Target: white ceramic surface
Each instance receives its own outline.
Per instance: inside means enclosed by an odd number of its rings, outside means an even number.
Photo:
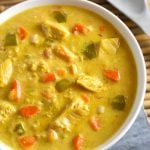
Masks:
[[[13,16],[27,9],[40,6],[52,4],[72,5],[84,8],[94,12],[106,19],[109,22],[119,31],[128,43],[130,47],[136,63],[137,68],[138,80],[137,92],[133,106],[128,117],[122,126],[111,138],[107,140],[104,144],[96,148],[99,150],[103,150],[109,148],[119,140],[129,129],[134,122],[140,110],[143,103],[144,96],[146,87],[146,72],[144,60],[141,50],[135,38],[131,32],[127,27],[120,19],[110,12],[104,8],[91,2],[84,0],[28,0],[13,7],[0,14],[0,24],[1,24],[6,21]],[[5,147],[0,145],[0,150],[6,150]]]
[[[109,2],[121,11],[132,20],[148,35],[150,36],[150,11],[148,7],[148,0],[106,0]]]

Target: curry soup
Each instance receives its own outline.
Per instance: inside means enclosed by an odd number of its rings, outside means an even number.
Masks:
[[[126,42],[113,26],[102,18],[93,13],[83,9],[71,6],[45,6],[31,9],[17,15],[1,25],[0,30],[0,123],[0,140],[7,144],[15,150],[25,149],[38,150],[57,150],[62,149],[69,150],[73,149],[78,150],[90,150],[103,143],[111,137],[121,126],[125,120],[132,106],[135,97],[137,82],[137,77],[136,68],[133,57]]]

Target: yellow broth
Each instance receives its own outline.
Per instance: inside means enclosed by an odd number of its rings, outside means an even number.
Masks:
[[[107,140],[121,127],[129,113],[135,98],[137,83],[137,76],[135,63],[129,47],[127,43],[113,26],[101,17],[89,11],[79,8],[71,6],[44,6],[42,7],[34,8],[21,13],[15,16],[0,26],[0,65],[8,59],[12,62],[12,72],[6,84],[1,86],[0,93],[0,100],[5,101],[15,108],[15,112],[8,115],[7,119],[1,123],[0,130],[0,140],[7,144],[15,150],[19,150],[25,147],[19,143],[19,139],[26,136],[34,136],[36,140],[34,143],[26,147],[32,150],[51,150],[66,149],[64,150],[74,149],[73,140],[76,135],[81,134],[85,138],[81,149],[86,150],[93,149]],[[60,40],[51,38],[46,44],[46,37],[41,28],[41,24],[47,20],[64,27],[69,33],[69,35]],[[94,79],[97,78],[102,84],[98,91],[92,91],[83,85],[77,83],[80,74],[87,75]],[[66,114],[72,111],[65,110],[77,100],[75,99],[79,99],[79,104],[82,100],[82,105],[86,105],[88,108],[86,114],[79,114],[72,119],[67,118],[71,114]],[[99,42],[98,55],[90,60],[84,52],[88,44],[94,42]],[[112,100],[118,95],[124,95],[126,98],[126,104],[124,110],[119,110],[112,107]],[[53,52],[53,47],[63,45],[75,58],[75,59],[67,61],[61,54]],[[71,128],[68,132],[66,127],[57,129],[53,124],[60,116],[64,116],[68,119]],[[35,106],[38,108],[38,112],[32,116],[28,117],[20,114],[20,109],[26,106]],[[16,90],[16,87],[12,87],[13,80],[19,81],[21,88],[21,97],[17,101],[15,95],[9,96],[13,88]],[[56,89],[56,84],[63,79],[71,80],[72,84],[67,88],[61,92]],[[11,33],[15,34],[19,44],[10,47],[6,41],[6,34]],[[116,81],[103,74],[105,70],[117,70],[121,78]],[[92,116],[97,116],[101,128],[97,131],[94,131],[91,126],[90,121]],[[65,13],[67,17],[65,22],[58,22],[54,14],[56,11]],[[53,73],[56,79],[49,79],[53,81],[46,82],[41,79],[44,75],[49,73]],[[27,31],[25,39],[21,40],[18,31],[18,27],[22,27]],[[56,131],[57,139],[53,140],[49,139],[48,134],[50,128]],[[24,132],[18,135],[16,126],[19,123],[23,124]],[[82,28],[73,33],[73,28],[77,25],[83,25],[87,32],[83,33]],[[81,94],[87,95],[89,101],[85,102]],[[0,106],[0,115],[7,113]],[[102,40],[106,40],[108,40],[106,44],[102,48]],[[0,69],[0,82],[2,82],[3,74]],[[111,43],[111,39],[114,39],[117,44]],[[102,110],[98,113],[97,107]],[[46,96],[41,93],[46,92]],[[111,51],[114,49],[115,53]],[[49,55],[46,50],[48,49]],[[79,112],[84,110],[78,110]],[[90,86],[97,86],[91,81],[95,85]],[[68,56],[69,58],[73,56]]]

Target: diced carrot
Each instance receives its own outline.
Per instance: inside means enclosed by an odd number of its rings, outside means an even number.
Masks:
[[[17,87],[18,81],[16,80],[14,80],[12,84],[12,89],[16,89]]]
[[[90,123],[89,121],[91,128],[95,131],[101,130],[99,129],[101,128],[99,119],[95,116],[94,116],[90,119]]]
[[[17,30],[18,35],[22,41],[23,40],[26,38],[27,38],[28,33],[26,29],[23,27],[19,27]]]
[[[61,69],[57,71],[57,74],[62,77],[65,76],[66,72],[64,69]]]
[[[10,100],[17,101],[19,101],[20,100],[22,95],[21,90],[21,88],[20,81],[16,80],[14,80],[12,84],[12,86],[9,96]]]
[[[104,70],[104,74],[107,78],[112,80],[115,81],[119,81],[120,79],[120,75],[119,71],[115,70]]]
[[[36,106],[24,106],[26,107],[22,107],[20,110],[20,114],[24,117],[29,118],[33,116],[39,112],[39,108]]]
[[[25,136],[18,139],[20,145],[24,148],[28,148],[32,146],[34,143],[35,145],[35,143],[37,140],[38,139],[34,136]]]
[[[100,25],[99,30],[101,31],[99,32],[104,32],[105,30],[105,26],[104,25]]]
[[[76,34],[81,33],[85,34],[89,31],[88,28],[87,28],[82,24],[78,23],[77,25],[76,23],[72,30],[72,33]]]
[[[79,134],[75,136],[73,140],[73,144],[74,150],[82,150],[83,145],[84,141],[84,139],[83,135]]]
[[[90,100],[87,94],[82,93],[81,96],[81,97],[83,100],[83,101],[87,102],[91,101]]]
[[[56,79],[55,74],[53,73],[49,73],[45,74],[42,78],[43,83],[44,82],[49,82],[57,80]]]

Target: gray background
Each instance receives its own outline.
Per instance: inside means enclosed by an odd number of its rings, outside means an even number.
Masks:
[[[143,109],[142,109],[138,117],[133,125],[124,137],[117,143],[111,148],[109,149],[112,150],[150,150],[150,126],[147,120]]]

